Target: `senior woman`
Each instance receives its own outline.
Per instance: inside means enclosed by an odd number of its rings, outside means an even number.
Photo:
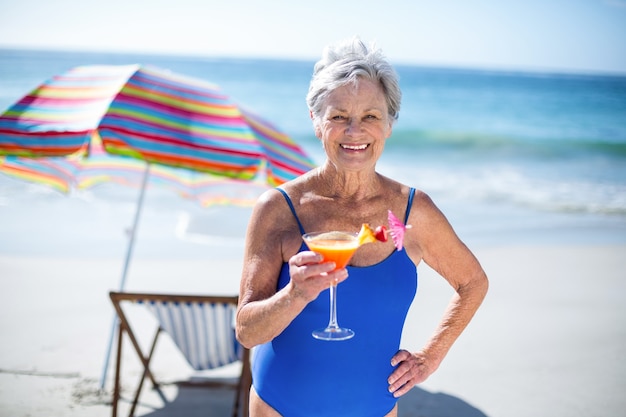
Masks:
[[[376,167],[399,111],[401,94],[396,73],[379,50],[355,38],[326,48],[321,60],[315,65],[307,99],[315,133],[324,148],[326,159],[321,166],[263,195],[254,208],[247,232],[236,327],[238,340],[248,348],[255,347],[253,361],[253,387],[250,394],[250,413],[251,417],[270,416],[301,417],[347,416],[370,417],[397,416],[397,399],[434,372],[454,342],[468,324],[486,294],[488,283],[485,273],[469,249],[460,241],[444,216],[426,194],[377,173]],[[438,327],[422,349],[412,353],[399,347],[406,315],[417,289],[417,265],[424,261],[450,283],[455,293]],[[360,246],[345,269],[334,270],[334,262],[322,262],[322,256],[309,250],[302,240],[302,233],[315,231],[348,230],[358,231],[364,222],[374,226],[386,224],[388,209],[412,226],[405,234],[403,249],[398,252],[391,241]],[[332,281],[338,282],[338,304],[340,320],[356,331],[354,338],[344,341],[319,341],[310,332],[328,320],[328,288]]]

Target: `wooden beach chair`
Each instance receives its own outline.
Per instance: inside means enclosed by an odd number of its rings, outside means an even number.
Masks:
[[[111,292],[110,297],[119,318],[119,325],[112,410],[113,417],[117,416],[118,402],[120,398],[120,382],[123,336],[127,335],[143,366],[143,372],[136,389],[129,416],[133,416],[146,377],[148,377],[161,396],[166,401],[149,367],[160,333],[166,331],[193,369],[198,371],[218,368],[241,360],[241,373],[231,385],[226,381],[205,380],[200,383],[185,382],[189,384],[213,387],[231,386],[236,392],[232,412],[232,417],[237,417],[240,410],[242,416],[248,417],[248,397],[251,384],[250,358],[249,350],[242,347],[235,338],[234,325],[234,318],[238,297],[189,295],[157,294]],[[138,342],[136,329],[132,327],[125,309],[125,303],[132,303],[141,305],[148,309],[157,319],[159,326],[152,339],[151,345],[145,354]]]

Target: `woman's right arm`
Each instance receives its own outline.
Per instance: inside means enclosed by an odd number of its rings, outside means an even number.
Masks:
[[[283,197],[275,190],[267,192],[260,198],[253,211],[247,230],[236,324],[237,338],[243,346],[249,348],[269,341],[278,336],[305,307],[308,303],[316,298],[323,289],[328,288],[330,280],[336,279],[340,282],[348,276],[345,270],[332,272],[334,263],[320,263],[322,259],[318,254],[308,251],[298,253],[301,243],[297,225]],[[285,259],[289,260],[291,278],[289,284],[279,291],[277,289],[279,274]]]

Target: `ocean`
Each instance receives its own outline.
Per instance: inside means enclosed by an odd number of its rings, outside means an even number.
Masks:
[[[404,99],[398,121],[378,166],[380,172],[426,191],[446,215],[461,238],[471,247],[502,245],[597,245],[626,243],[626,75],[570,74],[494,71],[473,69],[421,67],[397,64]],[[321,148],[313,133],[305,99],[314,62],[302,61],[38,51],[0,50],[0,112],[45,80],[78,65],[101,64],[147,64],[217,83],[229,97],[274,123],[304,147],[318,164],[324,159]],[[40,185],[27,183],[0,174],[0,255],[39,255],[122,256],[128,248],[124,231],[133,223],[138,190],[115,185],[107,185],[64,195]],[[204,208],[167,190],[151,188],[147,192],[137,231],[134,256],[240,256],[249,209],[225,206]]]

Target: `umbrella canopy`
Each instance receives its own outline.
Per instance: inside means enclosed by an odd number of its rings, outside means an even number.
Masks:
[[[216,86],[207,82],[155,68],[136,65],[122,66],[84,66],[75,68],[46,82],[12,106],[0,118],[0,155],[12,155],[33,157],[66,155],[87,152],[92,135],[97,131],[107,152],[137,158],[149,162],[190,169],[233,178],[252,179],[262,173],[269,185],[276,186],[307,171],[314,166],[313,162],[296,143],[269,123],[251,112],[236,105]]]
[[[63,193],[69,193],[73,186],[76,166],[70,160],[60,157],[55,157],[39,159],[22,157],[7,156],[9,157],[0,157],[0,172],[8,176],[32,182],[43,184]]]
[[[146,168],[146,163],[135,159],[112,156],[104,152],[96,139],[92,144],[89,158],[67,157],[55,157],[35,158],[11,156],[0,157],[0,173],[15,178],[45,185],[67,195],[74,189],[83,190],[107,183],[113,183],[137,188],[141,187]],[[151,167],[147,185],[171,189],[182,197],[196,201],[203,207],[218,205],[252,206],[258,197],[268,186],[262,183],[226,178],[184,169],[156,165]]]

